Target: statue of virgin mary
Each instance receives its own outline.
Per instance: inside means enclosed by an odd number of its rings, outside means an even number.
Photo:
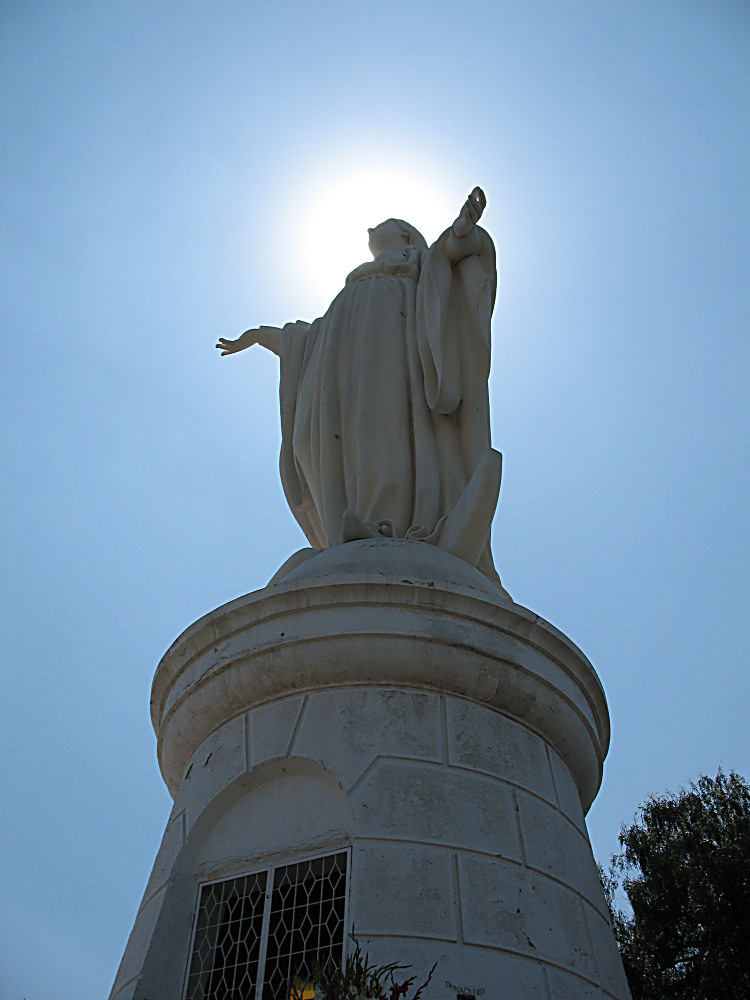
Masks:
[[[482,190],[475,187],[452,226],[430,247],[413,225],[392,218],[369,230],[369,247],[374,259],[354,269],[324,315],[313,321],[250,329],[234,341],[221,338],[217,346],[225,356],[259,343],[280,357],[281,477],[288,504],[314,551],[369,537],[412,539],[441,547],[466,560],[499,585],[490,550],[489,533],[499,491],[502,456],[490,447],[488,384],[490,361],[490,324],[496,292],[495,248],[488,234],[477,225],[487,203]]]

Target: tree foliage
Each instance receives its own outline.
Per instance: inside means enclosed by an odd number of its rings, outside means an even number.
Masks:
[[[612,914],[613,924],[634,1000],[748,1000],[750,996],[750,786],[734,771],[726,775],[720,769],[715,779],[703,775],[685,791],[648,798],[630,827],[623,826],[619,839],[622,853],[616,855],[602,881]],[[621,884],[633,913],[625,913],[615,905],[615,894]]]

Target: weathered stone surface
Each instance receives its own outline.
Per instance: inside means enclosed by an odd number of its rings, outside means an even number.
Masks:
[[[111,1000],[133,1000],[138,985],[137,980],[134,980],[125,985],[116,993],[111,993]]]
[[[588,838],[559,812],[525,792],[518,792],[518,801],[527,863],[529,867],[534,868],[568,885],[582,894],[602,913],[606,913],[606,906]]]
[[[512,864],[481,857],[459,855],[460,890],[464,935],[466,942],[511,951],[556,964],[596,981],[596,969],[580,907],[580,900],[576,894],[544,877]]]
[[[400,756],[433,761],[441,761],[442,753],[438,695],[424,692],[383,688],[357,687],[322,691],[312,694],[294,744],[294,752],[320,761],[336,773],[347,788],[351,787],[378,756]]]
[[[585,917],[591,936],[602,985],[617,997],[628,996],[628,987],[618,949],[608,920],[593,908],[584,903],[583,907]]]
[[[522,858],[515,820],[515,809],[511,788],[487,777],[454,770],[438,765],[380,759],[352,795],[357,835],[365,837],[384,837],[407,841],[417,840],[482,851],[521,862]]]
[[[201,878],[229,877],[261,867],[269,859],[278,860],[280,855],[325,853],[332,845],[350,844],[353,834],[352,815],[348,797],[335,779],[318,765],[293,757],[257,767],[248,776],[247,787],[212,823],[196,856],[196,862]]]
[[[168,878],[184,842],[185,819],[184,812],[173,809],[154,863],[153,867],[143,898],[141,908],[147,903],[157,890],[164,886]]]
[[[547,973],[549,977],[551,1000],[604,1000],[608,995],[600,987],[551,966]]]
[[[249,736],[249,749],[250,765],[254,767],[266,760],[287,755],[304,700],[302,696],[284,698],[259,707],[248,713],[247,720]]]
[[[360,843],[355,848],[352,865],[351,915],[354,926],[363,937],[370,935],[387,935],[402,938],[421,937],[454,942],[457,936],[453,900],[453,884],[450,853],[430,846],[394,843]]]
[[[144,961],[164,899],[166,888],[162,888],[150,898],[140,910],[130,935],[110,996],[111,1000],[116,997],[120,1000],[123,994],[128,995],[126,990],[118,997],[121,988],[138,977],[142,969]]]
[[[565,762],[556,751],[550,748],[550,757],[555,784],[561,809],[581,830],[585,830],[585,823],[580,792]]]
[[[544,742],[538,735],[500,713],[454,698],[446,698],[448,749],[450,763],[494,775],[522,788],[527,788],[552,802],[556,802]]]
[[[245,718],[241,715],[230,720],[209,736],[196,750],[192,756],[180,785],[175,804],[186,812],[186,824],[188,831],[202,811],[219,792],[246,769],[245,732]]]
[[[152,716],[158,736],[158,752],[164,778],[174,793],[197,746],[229,718],[296,696],[349,687],[384,687],[428,691],[473,702],[511,718],[543,737],[563,758],[587,806],[597,789],[609,737],[608,717],[603,692],[591,665],[571,642],[537,616],[466,582],[466,573],[454,574],[454,565],[463,561],[441,550],[412,541],[369,540],[326,551],[329,576],[294,579],[230,603],[200,620],[173,644],[157,670],[152,697]],[[352,551],[377,550],[380,568],[370,576],[353,573]],[[413,551],[431,551],[430,577],[411,572]],[[263,747],[262,756],[285,753],[289,746],[268,730],[275,747]],[[444,564],[448,581],[443,583],[437,570]],[[568,794],[561,777],[561,796]]]

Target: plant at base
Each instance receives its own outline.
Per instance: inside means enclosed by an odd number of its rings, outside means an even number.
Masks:
[[[412,976],[399,983],[394,976],[397,971],[407,971],[411,967],[393,963],[378,965],[370,962],[368,954],[364,954],[357,938],[351,934],[354,948],[340,964],[330,960],[325,966],[316,966],[312,978],[315,1000],[418,1000],[431,979],[435,966],[430,971],[425,982],[407,999],[417,976]]]

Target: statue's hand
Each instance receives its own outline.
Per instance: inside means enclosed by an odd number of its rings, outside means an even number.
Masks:
[[[252,346],[258,342],[259,329],[251,329],[244,332],[240,337],[235,340],[220,338],[215,347],[221,351],[221,356],[236,353]]]
[[[481,188],[475,187],[467,199],[458,217],[453,225],[453,232],[459,239],[467,236],[472,230],[481,217],[486,206],[486,198]]]

